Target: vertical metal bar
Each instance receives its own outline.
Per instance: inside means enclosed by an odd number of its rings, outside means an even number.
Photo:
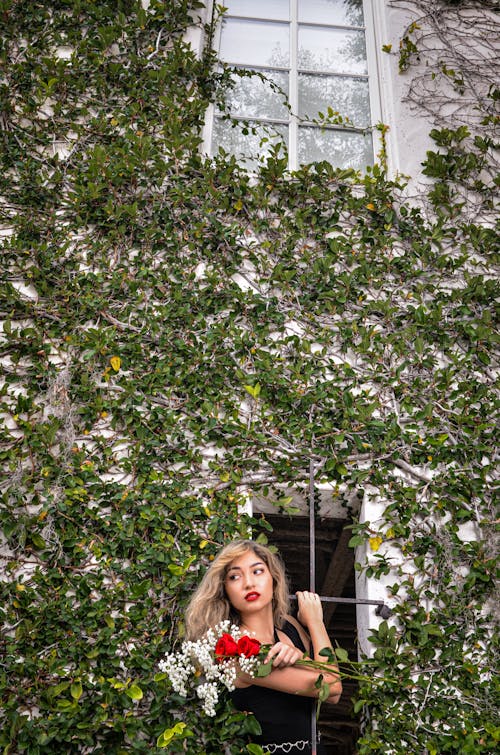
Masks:
[[[309,478],[309,551],[310,571],[309,588],[311,592],[316,592],[315,563],[315,522],[314,479],[314,464],[312,460],[310,461]]]
[[[297,170],[299,166],[298,159],[298,120],[297,116],[298,110],[298,5],[297,0],[291,0],[290,5],[290,24],[289,24],[290,36],[289,97],[290,111],[289,122],[289,170]]]
[[[311,592],[316,592],[315,561],[315,511],[314,488],[314,463],[311,458],[309,468],[309,551],[310,571],[309,588]],[[311,708],[311,749],[312,755],[317,755],[316,739],[317,737],[316,716],[316,706],[314,698]]]

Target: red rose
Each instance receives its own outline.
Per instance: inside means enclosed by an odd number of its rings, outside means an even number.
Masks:
[[[260,650],[261,646],[260,642],[247,636],[242,636],[239,640],[237,644],[237,651],[240,656],[242,654],[248,658],[258,655]]]
[[[215,658],[222,661],[225,657],[229,657],[238,655],[238,646],[234,639],[233,639],[231,635],[224,633],[217,643],[215,649]]]

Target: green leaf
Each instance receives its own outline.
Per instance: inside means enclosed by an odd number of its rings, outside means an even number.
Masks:
[[[78,701],[82,695],[83,689],[81,682],[77,681],[72,683],[70,689],[71,696],[76,700]]]
[[[271,672],[273,668],[272,659],[269,662],[260,664],[257,668],[255,675],[258,678],[262,678],[268,676]]]
[[[253,743],[249,744],[247,744],[246,747],[247,752],[251,755],[264,755],[264,751],[260,745]]]
[[[46,543],[42,536],[37,533],[32,533],[30,537],[33,544],[37,549],[42,550],[46,548]]]
[[[255,737],[262,733],[262,729],[260,724],[258,720],[252,715],[246,715],[244,723],[245,732]]]
[[[343,663],[348,662],[349,659],[348,652],[344,649],[340,647],[336,647],[335,650],[335,655],[338,661]]]
[[[74,704],[74,702],[70,700],[66,699],[59,699],[56,704],[58,709],[66,709],[72,707]]]
[[[183,722],[178,722],[172,727],[166,730],[158,737],[157,742],[157,747],[162,748],[166,747],[175,739],[182,738],[187,725]]]
[[[167,678],[168,678],[168,674],[165,672],[159,672],[154,675],[153,680],[156,682],[162,681]]]
[[[325,657],[327,660],[327,662],[335,663],[336,661],[336,656],[332,648],[330,647],[325,647],[319,651],[319,655]]]
[[[245,390],[255,399],[257,399],[260,394],[261,390],[261,386],[258,382],[255,386],[249,385],[244,385]]]
[[[329,698],[330,694],[330,688],[328,683],[327,682],[323,682],[320,687],[318,697],[319,702],[323,702]]]
[[[63,692],[67,690],[71,685],[72,684],[68,681],[64,681],[59,683],[52,688],[49,688],[50,694],[53,698],[59,695]]]
[[[125,691],[128,696],[133,700],[141,700],[143,697],[143,690],[135,683],[128,687]]]
[[[360,712],[366,703],[366,701],[361,699],[358,699],[354,704],[353,708],[353,712],[356,714]]]

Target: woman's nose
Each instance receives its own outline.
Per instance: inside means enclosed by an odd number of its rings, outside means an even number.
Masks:
[[[253,587],[253,575],[250,573],[245,576],[245,588],[247,589],[251,587]]]

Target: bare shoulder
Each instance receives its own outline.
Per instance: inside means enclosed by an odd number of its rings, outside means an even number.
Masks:
[[[296,628],[303,643],[306,648],[310,648],[311,641],[309,635],[304,627],[297,619],[290,615],[286,615],[286,619],[290,624]]]

